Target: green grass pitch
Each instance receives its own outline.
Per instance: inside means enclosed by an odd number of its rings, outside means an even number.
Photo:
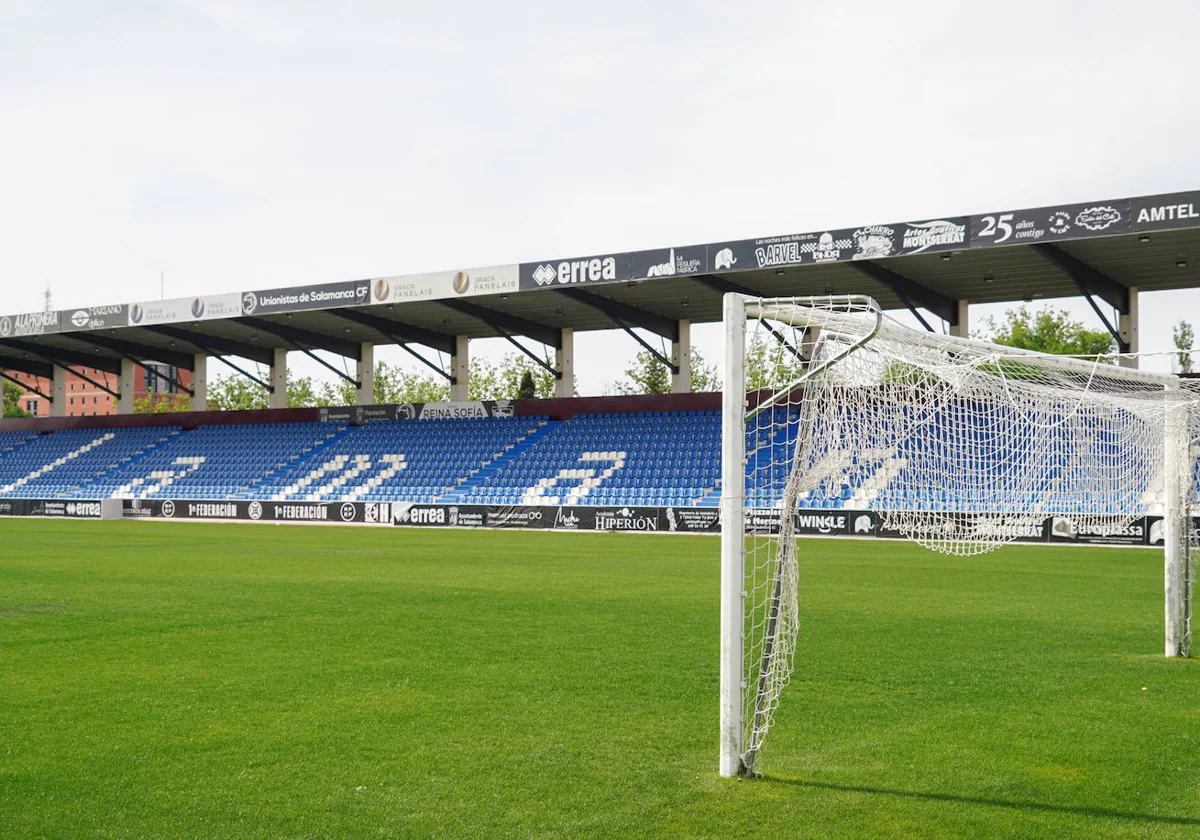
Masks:
[[[1200,837],[1200,663],[1162,657],[1162,554],[1146,550],[1013,547],[975,559],[950,559],[901,543],[810,539],[802,543],[802,636],[798,666],[768,744],[763,781],[717,779],[718,544],[716,538],[172,523],[11,521],[0,522],[0,837],[346,837]]]

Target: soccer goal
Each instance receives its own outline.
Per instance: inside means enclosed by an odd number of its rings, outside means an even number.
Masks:
[[[989,552],[1010,541],[1054,535],[1089,538],[1128,534],[1150,522],[1165,544],[1166,656],[1188,655],[1191,631],[1192,557],[1197,556],[1194,519],[1200,388],[1172,376],[1143,372],[1102,361],[1053,356],[910,329],[892,320],[867,296],[765,299],[727,293],[724,302],[725,354],[724,358],[720,714],[720,774],[760,774],[762,749],[791,672],[799,633],[797,531],[824,511],[847,512],[846,530],[906,537],[934,550],[963,557]]]

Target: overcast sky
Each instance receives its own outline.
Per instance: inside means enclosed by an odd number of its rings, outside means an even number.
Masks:
[[[37,311],[48,286],[58,308],[156,298],[162,272],[168,297],[465,267],[1200,188],[1199,119],[1195,49],[1200,3],[1192,2],[934,2],[546,3],[272,2],[72,2],[0,0],[0,312]],[[622,333],[595,333],[576,340],[580,390],[598,394],[638,348]],[[1142,350],[1168,350],[1170,326],[1181,316],[1200,321],[1200,292],[1143,295]],[[697,342],[715,356],[717,330],[697,328]],[[502,341],[473,343],[484,356],[505,352]],[[1071,311],[1098,326],[1086,304],[1075,301]],[[399,362],[402,353],[391,347],[378,356]]]

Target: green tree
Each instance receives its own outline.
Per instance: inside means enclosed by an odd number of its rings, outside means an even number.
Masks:
[[[536,397],[536,388],[533,377],[532,372],[528,370],[523,372],[518,390],[518,399],[532,399]]]
[[[722,387],[722,379],[716,362],[710,363],[706,360],[698,347],[693,346],[691,358],[691,391],[696,392],[709,392],[720,391]]]
[[[406,372],[396,367],[392,367],[387,376],[376,375],[376,401],[381,404],[393,404],[413,402],[444,402],[450,399],[450,384],[448,380],[434,373]]]
[[[647,350],[643,349],[638,352],[634,360],[625,370],[625,378],[617,382],[614,387],[617,393],[626,395],[641,394],[669,394],[671,385],[669,369],[658,357]]]
[[[467,397],[472,400],[499,399],[519,399],[522,380],[528,375],[534,386],[534,396],[538,398],[549,398],[554,395],[556,379],[554,375],[522,354],[511,353],[504,356],[498,365],[483,359],[472,359]]]
[[[215,377],[208,385],[208,402],[210,408],[226,411],[264,409],[268,406],[268,392],[260,385],[239,374]]]
[[[1180,320],[1173,329],[1173,338],[1174,344],[1178,351],[1177,358],[1180,372],[1190,374],[1193,369],[1191,352],[1194,344],[1194,333],[1192,325],[1187,320]]]
[[[776,338],[756,329],[747,342],[745,354],[746,364],[745,369],[746,391],[779,389],[797,379],[803,374],[804,364],[796,355]]]
[[[31,417],[30,413],[21,408],[20,401],[24,391],[16,385],[4,380],[3,387],[3,418],[16,418]]]
[[[290,368],[287,376],[286,403],[287,408],[294,408],[315,407],[321,405],[328,405],[328,402],[322,402],[318,396],[318,391],[311,376],[293,378]]]
[[[644,349],[639,351],[632,364],[625,369],[625,377],[612,385],[612,390],[616,393],[625,395],[638,394],[663,394],[671,392],[671,371],[657,356]],[[708,363],[700,349],[693,346],[691,352],[691,367],[690,374],[691,392],[719,391],[721,387],[721,377],[716,363]]]
[[[134,400],[134,414],[156,414],[186,412],[191,410],[190,398],[183,394],[148,394]]]
[[[374,374],[374,402],[379,405],[412,402],[439,402],[449,400],[449,383],[443,378],[431,373],[407,372],[398,366],[382,361],[376,363]],[[334,381],[324,381],[316,398],[316,405],[323,406],[355,405],[357,398],[357,389],[354,384],[339,377]]]
[[[1094,356],[1116,351],[1116,342],[1106,330],[1089,330],[1080,322],[1073,320],[1066,310],[1046,308],[1031,312],[1026,306],[1006,311],[999,321],[992,316],[985,320],[986,329],[984,337],[996,344],[1058,355]]]

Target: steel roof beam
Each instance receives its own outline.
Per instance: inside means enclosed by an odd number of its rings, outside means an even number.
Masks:
[[[958,301],[911,279],[870,261],[851,261],[847,266],[869,277],[887,288],[894,293],[928,330],[932,331],[931,327],[917,311],[917,307],[923,308],[936,315],[950,325],[958,325]]]
[[[1119,324],[1114,324],[1095,302],[1095,296],[1099,296],[1122,314],[1129,314],[1129,290],[1097,270],[1055,246],[1047,244],[1033,244],[1032,248],[1068,276],[1091,307],[1108,332],[1112,335],[1120,352],[1129,352],[1130,344],[1120,335]]]
[[[236,323],[264,332],[269,333],[290,342],[299,347],[306,345],[310,349],[322,349],[349,358],[361,360],[361,347],[359,343],[329,336],[308,330],[255,317],[241,317],[232,320]]]
[[[1032,249],[1068,276],[1085,296],[1096,295],[1123,314],[1129,314],[1129,292],[1128,288],[1058,247],[1050,244],[1032,244]]]
[[[25,373],[39,378],[52,379],[53,375],[53,364],[48,362],[8,357],[0,357],[0,370],[13,370]]]
[[[165,325],[155,325],[139,327],[176,340],[188,343],[207,354],[216,357],[231,355],[252,360],[261,364],[270,365],[273,361],[273,352],[268,348],[220,337],[197,334],[177,327]]]
[[[376,330],[401,345],[412,343],[420,344],[450,355],[455,353],[454,337],[419,327],[399,322],[370,313],[350,310],[341,310],[325,313],[349,322]]]
[[[582,289],[557,289],[558,293],[601,312],[606,315],[622,328],[633,326],[644,328],[673,342],[678,341],[678,322],[665,316]]]
[[[436,303],[484,322],[502,335],[506,333],[522,335],[548,346],[561,348],[561,333],[559,329],[504,312],[461,300],[440,300]]]
[[[176,350],[156,348],[152,346],[94,334],[76,334],[68,333],[60,336],[80,343],[104,348],[120,354],[130,360],[140,364],[145,361],[160,361],[181,369],[192,371],[194,367],[194,355],[182,353]]]
[[[43,392],[32,384],[22,382],[11,376],[2,369],[0,369],[0,379],[10,382],[27,392],[43,398],[53,403],[53,397]]]
[[[703,275],[695,275],[688,278],[722,294],[729,293],[736,293],[754,297],[761,297],[761,294],[727,279],[714,275],[705,274]]]
[[[90,353],[82,353],[72,350],[45,346],[41,344],[14,339],[0,339],[0,345],[41,357],[63,367],[72,364],[89,367],[119,376],[121,367],[121,360]]]
[[[723,294],[728,293],[735,293],[759,298],[760,294],[729,280],[713,275],[696,275],[691,278],[710,288]],[[764,319],[759,322],[776,340],[796,358],[804,363],[809,361],[796,346],[789,342],[785,336]],[[807,330],[801,330],[801,337],[807,334]]]

